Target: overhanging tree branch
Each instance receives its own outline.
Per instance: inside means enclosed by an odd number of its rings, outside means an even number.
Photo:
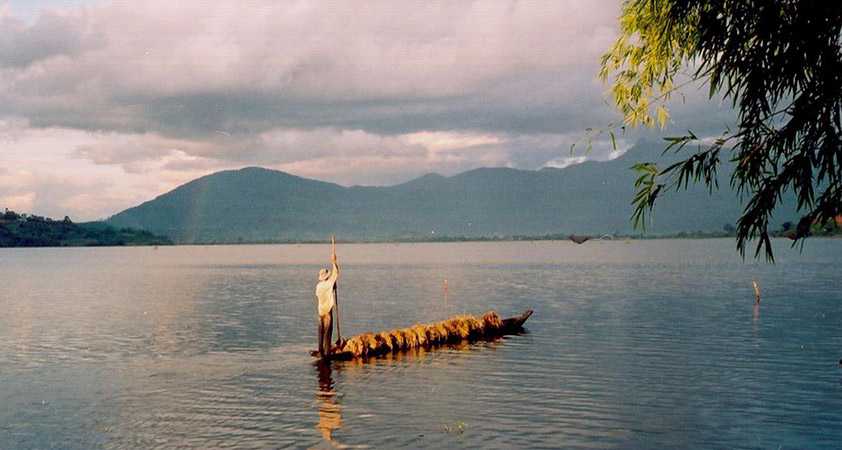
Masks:
[[[712,144],[701,145],[695,154],[660,171],[654,164],[639,164],[632,167],[641,174],[636,183],[634,223],[645,227],[645,216],[651,213],[659,195],[670,190],[686,189],[689,184],[702,183],[711,190],[719,186],[716,176],[722,150],[730,152],[735,165],[730,184],[747,198],[737,229],[737,249],[744,255],[747,242],[757,239],[756,258],[762,251],[773,262],[769,223],[785,192],[792,191],[798,202],[798,209],[803,215],[793,244],[802,244],[812,224],[832,220],[842,211],[839,186],[842,152],[842,2],[810,0],[626,0],[620,20],[621,35],[602,60],[599,78],[612,82],[609,93],[628,126],[665,126],[668,119],[665,102],[679,89],[672,80],[683,70],[695,67],[692,78],[708,81],[711,96],[730,100],[738,115],[736,132],[726,132]],[[700,141],[691,133],[670,140],[665,151],[681,151],[688,143]]]

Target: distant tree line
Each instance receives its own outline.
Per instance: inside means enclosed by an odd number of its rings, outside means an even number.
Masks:
[[[35,215],[20,214],[6,209],[0,217],[0,247],[54,247],[77,246],[113,246],[136,245],[172,245],[171,240],[164,236],[159,236],[147,231],[128,228],[116,229],[106,224],[94,222],[79,224],[73,222],[69,217],[65,216],[63,220],[56,220]]]
[[[842,215],[822,223],[815,221],[811,223],[809,228],[806,232],[802,229],[799,235],[798,224],[791,222],[784,222],[779,230],[777,231],[776,236],[783,237],[788,237],[792,239],[800,238],[802,236],[842,236]]]

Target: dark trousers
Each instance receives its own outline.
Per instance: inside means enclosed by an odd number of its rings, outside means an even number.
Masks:
[[[319,330],[318,345],[319,353],[322,355],[330,354],[332,334],[332,311],[324,316],[319,316],[319,324],[318,328]]]

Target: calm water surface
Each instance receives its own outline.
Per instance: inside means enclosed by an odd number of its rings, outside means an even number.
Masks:
[[[778,265],[741,261],[729,240],[601,241],[578,246],[569,242],[339,245],[341,330],[345,336],[439,320],[458,313],[481,314],[490,309],[509,317],[533,308],[526,334],[492,342],[318,368],[308,354],[316,339],[314,286],[319,268],[329,263],[328,245],[66,249],[0,249],[0,448],[490,448],[841,448],[842,432],[842,240],[813,239],[800,254],[783,241],[776,242]],[[756,309],[751,281],[757,280],[764,298]]]

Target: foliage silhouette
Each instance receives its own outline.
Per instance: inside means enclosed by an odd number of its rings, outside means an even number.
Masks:
[[[629,0],[624,3],[620,21],[621,35],[603,59],[599,77],[612,81],[610,92],[627,125],[665,126],[669,119],[665,102],[681,91],[675,80],[678,75],[687,74],[690,82],[700,80],[708,83],[710,98],[720,96],[730,100],[737,113],[737,126],[711,141],[690,134],[671,138],[664,152],[679,151],[692,144],[697,148],[693,155],[662,170],[652,163],[635,166],[641,174],[636,186],[634,222],[644,227],[646,215],[665,191],[686,189],[690,183],[701,183],[712,190],[717,188],[717,172],[723,153],[730,153],[730,159],[735,165],[730,182],[745,200],[743,213],[737,223],[737,249],[744,255],[748,240],[757,239],[755,258],[764,250],[767,260],[775,261],[770,240],[770,219],[786,193],[791,191],[797,200],[800,217],[792,244],[802,243],[814,223],[827,224],[842,212],[842,119],[842,50],[842,3],[817,0]]]

